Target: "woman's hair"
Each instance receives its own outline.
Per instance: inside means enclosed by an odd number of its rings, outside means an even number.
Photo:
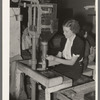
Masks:
[[[65,20],[62,26],[69,27],[70,27],[70,30],[74,33],[76,34],[79,33],[80,27],[79,23],[78,22],[78,21],[72,19],[70,20]]]

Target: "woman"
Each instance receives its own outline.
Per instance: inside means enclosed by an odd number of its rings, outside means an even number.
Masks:
[[[79,32],[80,28],[80,27],[77,21],[75,20],[68,20],[70,21],[65,21],[63,24],[63,33],[65,37],[64,36],[61,40],[61,48],[57,55],[58,56],[49,55],[49,57],[48,55],[46,59],[50,61],[52,61],[59,62],[60,64],[54,67],[54,70],[68,77],[73,79],[73,81],[74,81],[80,78],[80,77],[82,73],[82,67],[81,63],[84,53],[84,44],[83,40],[76,35]]]

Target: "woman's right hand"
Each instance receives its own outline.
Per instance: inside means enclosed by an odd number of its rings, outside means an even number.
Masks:
[[[58,54],[56,56],[61,58],[62,56],[62,52],[58,52]]]
[[[46,59],[50,61],[54,61],[55,59],[56,58],[52,55],[47,56],[49,55],[47,55]]]

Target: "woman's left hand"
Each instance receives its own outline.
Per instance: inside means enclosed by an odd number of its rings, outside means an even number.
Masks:
[[[51,55],[47,56],[46,59],[50,61],[54,61],[55,59],[55,57]]]

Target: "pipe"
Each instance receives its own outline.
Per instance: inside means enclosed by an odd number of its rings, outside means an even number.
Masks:
[[[46,42],[41,42],[42,55],[42,69],[45,70],[46,68],[46,58],[48,46],[48,43]]]

